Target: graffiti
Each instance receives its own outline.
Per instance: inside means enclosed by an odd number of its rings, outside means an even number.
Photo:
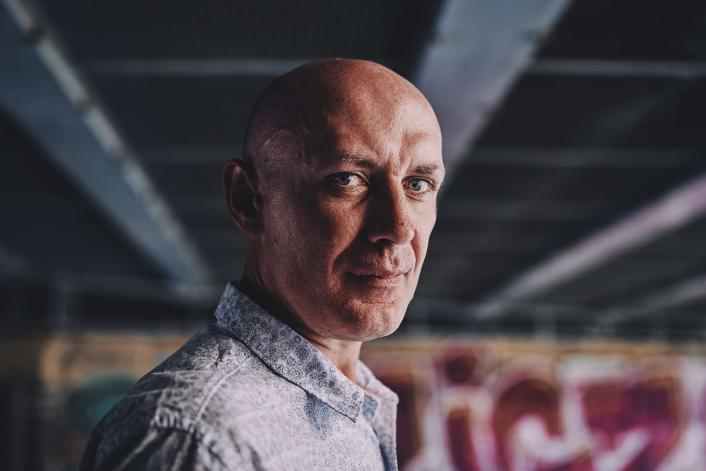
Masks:
[[[486,471],[635,471],[647,470],[670,471],[706,471],[706,364],[701,357],[679,355],[673,352],[621,352],[619,345],[610,352],[554,351],[549,347],[539,354],[516,348],[499,352],[487,343],[480,347],[460,344],[398,345],[370,348],[364,358],[382,379],[400,395],[398,453],[401,467],[407,471],[435,469]]]
[[[399,460],[402,470],[541,471],[706,471],[706,351],[700,345],[682,348],[644,344],[596,343],[571,344],[511,341],[417,341],[373,342],[364,347],[363,359],[381,379],[399,394],[397,443]],[[75,467],[85,444],[86,434],[99,416],[130,384],[184,342],[183,336],[121,336],[114,334],[47,339],[27,375],[36,375],[41,381],[42,410],[50,412],[35,420],[38,435],[63,439],[45,441],[42,450],[27,449],[27,456],[41,456],[51,470]],[[23,391],[11,395],[20,405]],[[7,359],[21,357],[16,353],[6,352]]]

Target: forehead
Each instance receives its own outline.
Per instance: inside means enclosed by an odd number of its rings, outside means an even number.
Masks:
[[[342,107],[326,114],[323,120],[318,148],[312,157],[314,166],[324,166],[362,157],[369,161],[375,161],[380,165],[402,166],[423,160],[431,164],[441,165],[441,136],[438,123],[428,104],[409,100],[405,102],[375,104],[371,106],[356,106]]]

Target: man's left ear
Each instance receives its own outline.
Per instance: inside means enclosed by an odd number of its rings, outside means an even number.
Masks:
[[[247,234],[257,232],[261,227],[259,207],[254,175],[254,171],[248,163],[238,159],[234,159],[225,164],[223,172],[223,183],[227,204],[232,218],[238,228]]]

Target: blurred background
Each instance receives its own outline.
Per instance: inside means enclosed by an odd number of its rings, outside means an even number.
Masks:
[[[230,1],[2,0],[0,14],[0,470],[74,469],[92,426],[133,383],[209,320],[226,279],[239,279],[245,242],[229,219],[220,189],[222,163],[240,155],[246,118],[257,93],[275,77],[311,59],[334,57],[371,58],[415,82],[433,103],[443,128],[447,182],[440,198],[438,219],[417,294],[398,333],[366,346],[363,358],[401,396],[398,432],[400,465],[407,470],[706,470],[706,318],[706,63],[706,3],[692,0],[380,0]]]

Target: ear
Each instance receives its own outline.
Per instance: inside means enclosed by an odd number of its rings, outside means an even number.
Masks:
[[[255,184],[254,172],[251,166],[247,163],[239,159],[234,159],[225,164],[223,174],[223,182],[227,204],[232,218],[238,228],[247,234],[250,234],[259,230],[261,226],[258,197]]]

